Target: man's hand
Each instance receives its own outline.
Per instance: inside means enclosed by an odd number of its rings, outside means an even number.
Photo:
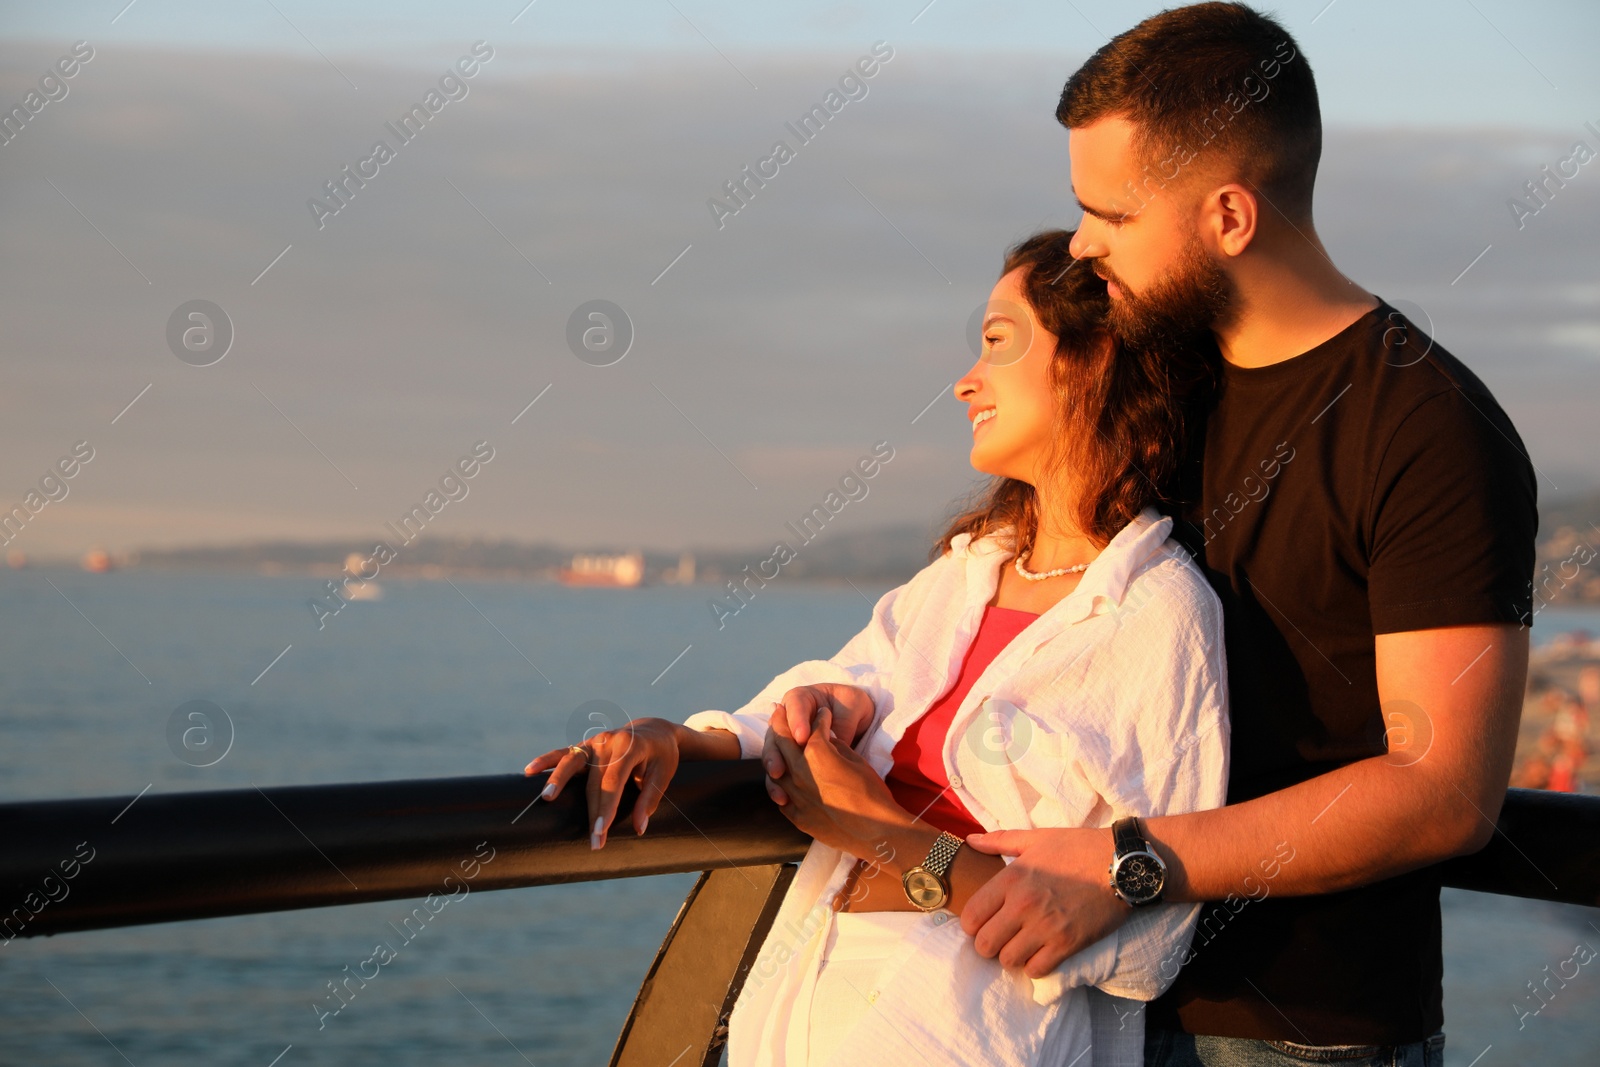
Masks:
[[[833,735],[847,747],[852,747],[859,741],[877,712],[871,694],[862,687],[829,683],[792,688],[785,694],[782,702],[774,705],[761,757],[770,780],[782,779],[788,770],[784,756],[775,743],[776,736],[789,737],[802,749],[810,739],[813,721],[823,708],[830,712]],[[772,797],[780,804],[786,803],[782,787],[777,787]],[[774,788],[769,781],[769,793]]]
[[[967,844],[980,852],[1018,857],[979,888],[961,911],[961,925],[982,957],[997,958],[1004,967],[1022,969],[1030,978],[1042,978],[1057,968],[1064,960],[1116,930],[1129,916],[1132,909],[1109,889],[1108,874],[1114,851],[1110,829],[1053,829],[1005,830],[967,836]]]

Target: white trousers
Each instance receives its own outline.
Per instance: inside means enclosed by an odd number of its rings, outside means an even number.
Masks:
[[[877,996],[876,982],[885,960],[924,917],[920,912],[887,911],[883,912],[838,912],[833,915],[833,925],[821,949],[820,965],[807,1020],[792,1020],[792,1024],[808,1027],[808,1067],[822,1067],[834,1058],[845,1038],[871,1007]]]

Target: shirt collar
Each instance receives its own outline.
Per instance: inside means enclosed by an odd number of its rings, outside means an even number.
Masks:
[[[1065,624],[1076,623],[1121,605],[1133,573],[1163,547],[1174,523],[1153,508],[1146,508],[1116,535],[1090,564],[1074,590],[1049,610],[1049,614],[1059,614]],[[952,554],[966,557],[969,593],[981,595],[984,605],[993,596],[998,584],[999,570],[1014,554],[1008,543],[1012,530],[1008,527],[991,532],[975,542],[964,532],[951,539]]]

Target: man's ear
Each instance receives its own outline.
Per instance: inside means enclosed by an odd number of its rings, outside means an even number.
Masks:
[[[1270,205],[1262,202],[1261,194],[1252,186],[1235,183],[1230,183],[1219,187],[1208,198],[1204,210],[1204,224],[1218,251],[1227,257],[1235,257],[1243,253],[1254,240],[1260,220],[1260,210],[1274,210]]]

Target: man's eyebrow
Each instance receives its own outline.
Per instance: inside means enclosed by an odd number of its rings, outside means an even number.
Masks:
[[[1099,210],[1085,203],[1074,192],[1074,200],[1083,212],[1091,216],[1106,222],[1116,221],[1126,217],[1126,213],[1115,213]]]

